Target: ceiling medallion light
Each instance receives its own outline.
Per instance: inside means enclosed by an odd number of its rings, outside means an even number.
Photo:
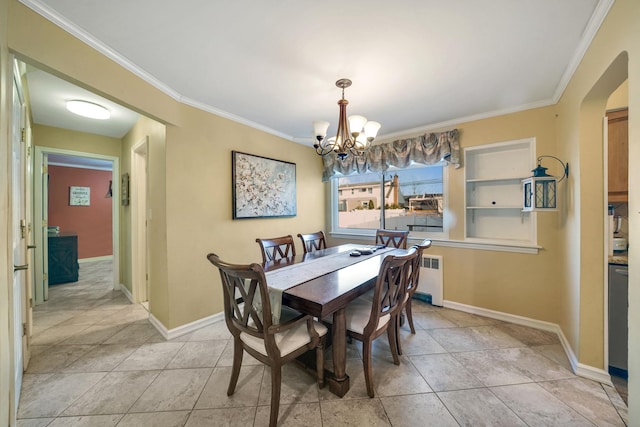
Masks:
[[[367,121],[366,117],[355,115],[347,118],[346,113],[346,107],[348,102],[344,97],[344,89],[351,86],[352,81],[348,79],[341,79],[336,82],[336,86],[342,89],[342,98],[337,102],[340,108],[337,133],[335,137],[326,138],[327,130],[330,124],[325,121],[313,121],[314,135],[317,141],[314,145],[317,154],[324,156],[333,151],[337,154],[338,158],[343,159],[347,157],[349,153],[355,156],[362,156],[366,153],[382,124],[372,121]]]
[[[105,107],[101,105],[86,101],[78,100],[70,100],[66,102],[66,108],[71,112],[78,115],[94,119],[104,120],[109,119],[111,114],[109,110]]]

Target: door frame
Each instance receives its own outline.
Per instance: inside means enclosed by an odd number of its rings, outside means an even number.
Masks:
[[[10,399],[11,412],[10,423],[15,422],[22,385],[23,372],[29,362],[29,343],[27,335],[27,305],[26,301],[28,293],[26,287],[30,271],[27,244],[29,238],[28,215],[26,210],[28,191],[26,187],[27,183],[27,135],[26,106],[19,67],[14,59],[13,66],[11,93],[11,116],[9,138],[9,144],[11,148],[10,175],[10,208],[9,235],[12,245],[10,257],[13,267],[9,266],[12,273],[11,287],[9,289],[11,306],[9,307],[10,319],[11,358]]]
[[[150,296],[148,290],[149,279],[148,256],[148,198],[148,164],[149,138],[146,136],[131,147],[131,223],[132,291],[133,302],[138,303],[149,301]]]
[[[112,161],[112,191],[115,196],[112,203],[112,228],[113,270],[114,290],[120,290],[120,205],[119,201],[120,187],[120,180],[115,178],[120,176],[119,158],[114,156],[40,146],[35,146],[34,171],[34,223],[42,226],[34,227],[36,244],[34,293],[35,304],[40,304],[48,299],[46,290],[48,282],[45,275],[49,273],[45,269],[46,262],[44,255],[48,252],[47,231],[47,224],[43,223],[44,214],[42,201],[48,197],[48,188],[43,183],[43,179],[47,172],[45,168],[48,154],[58,154]],[[45,292],[39,291],[40,285]]]
[[[605,112],[604,116],[602,120],[603,124],[603,187],[605,196],[603,209],[604,215],[604,239],[605,248],[604,252],[603,297],[604,302],[603,315],[604,319],[603,332],[603,349],[604,365],[603,369],[608,375],[609,359],[609,273],[609,242],[611,231],[609,228],[608,199],[608,119]]]

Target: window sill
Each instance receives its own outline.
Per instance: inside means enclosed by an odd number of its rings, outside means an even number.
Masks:
[[[517,242],[497,240],[468,240],[466,241],[450,240],[433,241],[433,246],[454,247],[460,248],[493,251],[517,253],[533,254],[537,254],[541,248],[543,247],[526,242]]]
[[[532,254],[537,254],[542,247],[531,243],[491,240],[469,240],[465,241],[445,239],[439,239],[431,237],[432,242],[432,246],[448,247],[492,251],[517,253]],[[375,230],[363,230],[361,231],[347,232],[341,231],[328,233],[334,238],[347,240],[352,239],[375,239]],[[409,244],[419,243],[425,238],[409,235]]]

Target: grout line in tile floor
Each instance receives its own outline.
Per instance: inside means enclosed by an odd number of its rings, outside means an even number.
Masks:
[[[167,342],[148,321],[148,312],[141,305],[131,304],[121,292],[113,290],[111,261],[82,263],[78,282],[49,287],[49,301],[34,308],[33,356],[24,377],[18,416],[18,427],[65,426],[126,426],[192,427],[216,425],[268,426],[270,379],[269,371],[245,352],[236,392],[230,398],[226,394],[231,368],[233,346],[223,320]],[[436,306],[415,300],[414,307],[415,336],[404,326],[401,332],[403,351],[400,366],[393,365],[385,334],[373,343],[373,367],[376,398],[367,398],[358,342],[348,344],[347,368],[352,388],[342,400],[325,389],[318,389],[314,379],[292,362],[283,368],[279,425],[288,426],[436,425],[441,426],[476,425],[624,425],[628,422],[626,405],[615,388],[574,375],[557,336],[547,332]],[[331,368],[331,350],[327,349],[327,365]]]

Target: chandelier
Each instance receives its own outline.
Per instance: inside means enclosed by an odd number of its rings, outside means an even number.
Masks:
[[[327,130],[330,124],[326,121],[313,121],[314,135],[317,141],[314,145],[317,154],[324,156],[334,151],[339,159],[345,159],[350,153],[355,156],[363,156],[368,150],[376,136],[381,124],[374,121],[368,121],[365,117],[357,115],[349,116],[347,120],[346,109],[348,102],[344,97],[344,89],[351,86],[352,81],[343,77],[336,82],[336,86],[342,89],[342,99],[338,100],[339,109],[340,107],[337,133],[335,137],[326,138]]]

